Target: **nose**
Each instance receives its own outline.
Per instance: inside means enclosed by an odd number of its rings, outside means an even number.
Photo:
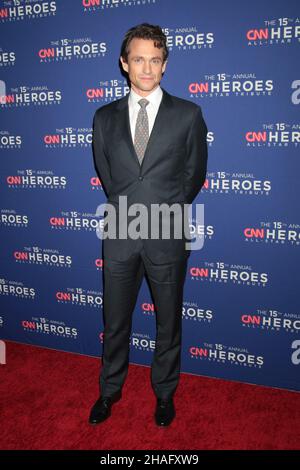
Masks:
[[[148,73],[151,72],[151,66],[149,61],[144,61],[143,71],[144,73]]]

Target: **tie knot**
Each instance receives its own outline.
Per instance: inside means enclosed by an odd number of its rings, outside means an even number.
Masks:
[[[148,104],[149,104],[149,100],[148,100],[144,98],[142,100],[141,98],[138,102],[143,109],[145,109]]]

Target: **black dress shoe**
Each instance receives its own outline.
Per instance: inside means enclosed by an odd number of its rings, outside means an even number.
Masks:
[[[175,416],[175,410],[173,400],[172,398],[168,399],[161,399],[157,398],[157,404],[155,414],[155,420],[157,425],[160,426],[168,426],[173,420]]]
[[[111,396],[100,396],[96,402],[93,406],[90,413],[89,419],[89,423],[94,425],[104,421],[111,416],[111,408],[113,404],[120,400],[122,396],[121,392],[118,392]]]

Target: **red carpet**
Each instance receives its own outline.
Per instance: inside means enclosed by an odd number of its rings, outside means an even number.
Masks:
[[[153,421],[155,400],[150,383],[150,368],[131,365],[121,401],[114,405],[110,419],[94,428],[87,424],[89,411],[98,394],[97,386],[99,359],[7,342],[7,365],[0,365],[1,382],[0,387],[0,422],[1,428],[0,449],[103,449],[107,450],[128,449],[154,450],[251,449],[300,449],[300,393],[286,391],[182,374],[174,400],[178,415],[169,428],[158,428]]]

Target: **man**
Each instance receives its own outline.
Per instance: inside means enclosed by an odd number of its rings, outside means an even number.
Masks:
[[[131,85],[130,93],[124,97],[95,110],[93,126],[93,145],[95,164],[108,200],[119,216],[121,209],[121,197],[127,197],[128,206],[139,209],[165,203],[167,207],[176,202],[181,207],[192,203],[205,181],[207,162],[206,126],[199,106],[189,101],[171,95],[159,85],[167,64],[168,52],[165,35],[160,27],[144,23],[130,29],[126,34],[122,45],[120,59],[123,69],[128,75]],[[104,277],[104,342],[100,383],[101,394],[90,412],[89,423],[96,424],[103,421],[111,415],[112,405],[121,398],[123,385],[127,376],[129,360],[129,349],[132,315],[144,273],[149,281],[155,307],[157,332],[155,350],[151,367],[151,383],[156,396],[155,423],[160,426],[169,426],[175,415],[173,397],[177,387],[180,373],[181,339],[183,289],[189,252],[186,248],[186,237],[153,238],[139,237],[103,239]],[[176,215],[170,221],[171,229],[175,225]],[[168,213],[163,211],[162,217]]]

